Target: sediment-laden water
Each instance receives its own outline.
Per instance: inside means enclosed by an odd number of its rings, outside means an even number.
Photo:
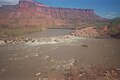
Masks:
[[[67,80],[66,77],[66,75],[72,68],[76,70],[77,69],[81,71],[81,73],[79,73],[79,77],[86,75],[88,75],[88,73],[93,74],[93,72],[95,72],[94,74],[101,73],[105,71],[103,70],[115,69],[119,71],[120,67],[120,40],[116,39],[103,39],[85,38],[80,38],[74,41],[70,42],[69,41],[71,40],[66,41],[62,43],[56,44],[34,45],[22,44],[10,45],[6,45],[0,46],[0,80]],[[61,29],[59,30],[52,29],[39,33],[35,33],[27,36],[37,39],[39,39],[42,37],[46,38],[47,37],[55,37],[67,35],[72,30],[67,30]],[[87,78],[83,79],[86,80],[87,80]],[[78,79],[73,79],[76,80]]]

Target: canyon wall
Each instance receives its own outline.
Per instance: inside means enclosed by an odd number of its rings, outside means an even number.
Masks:
[[[78,26],[82,25],[81,24],[94,22],[99,21],[106,21],[107,19],[99,17],[101,16],[96,15],[93,9],[84,9],[68,8],[52,7],[47,6],[42,4],[43,3],[38,3],[31,0],[20,0],[19,3],[20,4],[14,5],[3,5],[0,9],[0,24],[4,24],[15,25],[16,23],[20,25],[33,25],[42,26],[40,25],[45,26],[70,26],[68,27],[72,26],[72,27],[77,25]]]

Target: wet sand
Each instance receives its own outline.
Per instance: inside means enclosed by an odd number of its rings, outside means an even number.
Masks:
[[[104,39],[86,38],[81,38],[75,42],[64,44],[65,43],[56,44],[36,45],[17,44],[18,45],[6,45],[0,46],[0,80],[67,80],[65,76],[66,72],[69,70],[71,70],[71,67],[75,69],[76,71],[76,66],[78,70],[83,69],[85,69],[86,73],[90,71],[91,73],[89,74],[92,74],[92,70],[98,70],[95,72],[99,73],[98,72],[111,69],[115,69],[119,70],[120,68],[120,40],[118,39]],[[90,79],[73,79],[76,80],[88,80]],[[96,79],[91,78],[90,80],[99,80],[99,79]],[[100,80],[106,80],[104,79],[100,79]],[[109,79],[112,80],[114,79]],[[120,79],[115,79],[118,80]]]

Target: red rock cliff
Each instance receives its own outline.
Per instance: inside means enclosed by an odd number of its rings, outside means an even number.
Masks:
[[[87,21],[91,22],[96,21],[104,21],[107,19],[102,18],[99,16],[95,14],[93,9],[84,9],[68,8],[63,8],[49,7],[40,3],[34,2],[31,0],[20,0],[19,3],[20,4],[14,5],[3,5],[0,9],[0,23],[2,22],[6,22],[5,18],[6,19],[17,19],[21,20],[19,22],[25,21],[22,23],[27,24],[34,24],[32,23],[28,23],[30,22],[30,18],[34,22],[34,20],[38,20],[34,23],[38,24],[47,24],[48,26],[51,25],[56,25],[54,24],[59,25],[57,24],[62,25],[77,25],[75,24],[79,25],[82,22],[87,22]],[[37,23],[38,22],[40,23]]]

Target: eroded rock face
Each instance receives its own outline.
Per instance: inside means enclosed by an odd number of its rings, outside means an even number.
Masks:
[[[106,21],[106,19],[100,17],[95,14],[93,9],[83,9],[67,8],[63,8],[49,7],[40,3],[34,2],[31,0],[20,0],[19,3],[20,4],[14,5],[3,5],[0,9],[0,24],[16,24],[15,21],[12,21],[12,23],[8,23],[12,20],[10,19],[17,19],[18,22],[16,23],[18,24],[19,21],[19,24],[26,25],[41,25],[45,26],[50,25],[71,25],[76,24],[80,25],[81,24],[80,22],[86,21],[90,21],[92,22],[97,20],[98,21]]]
[[[107,36],[108,35],[108,31],[105,29],[106,30],[102,29],[96,29],[96,27],[85,27],[87,28],[83,28],[79,29],[72,33],[72,35],[76,36],[87,37],[100,37]]]

